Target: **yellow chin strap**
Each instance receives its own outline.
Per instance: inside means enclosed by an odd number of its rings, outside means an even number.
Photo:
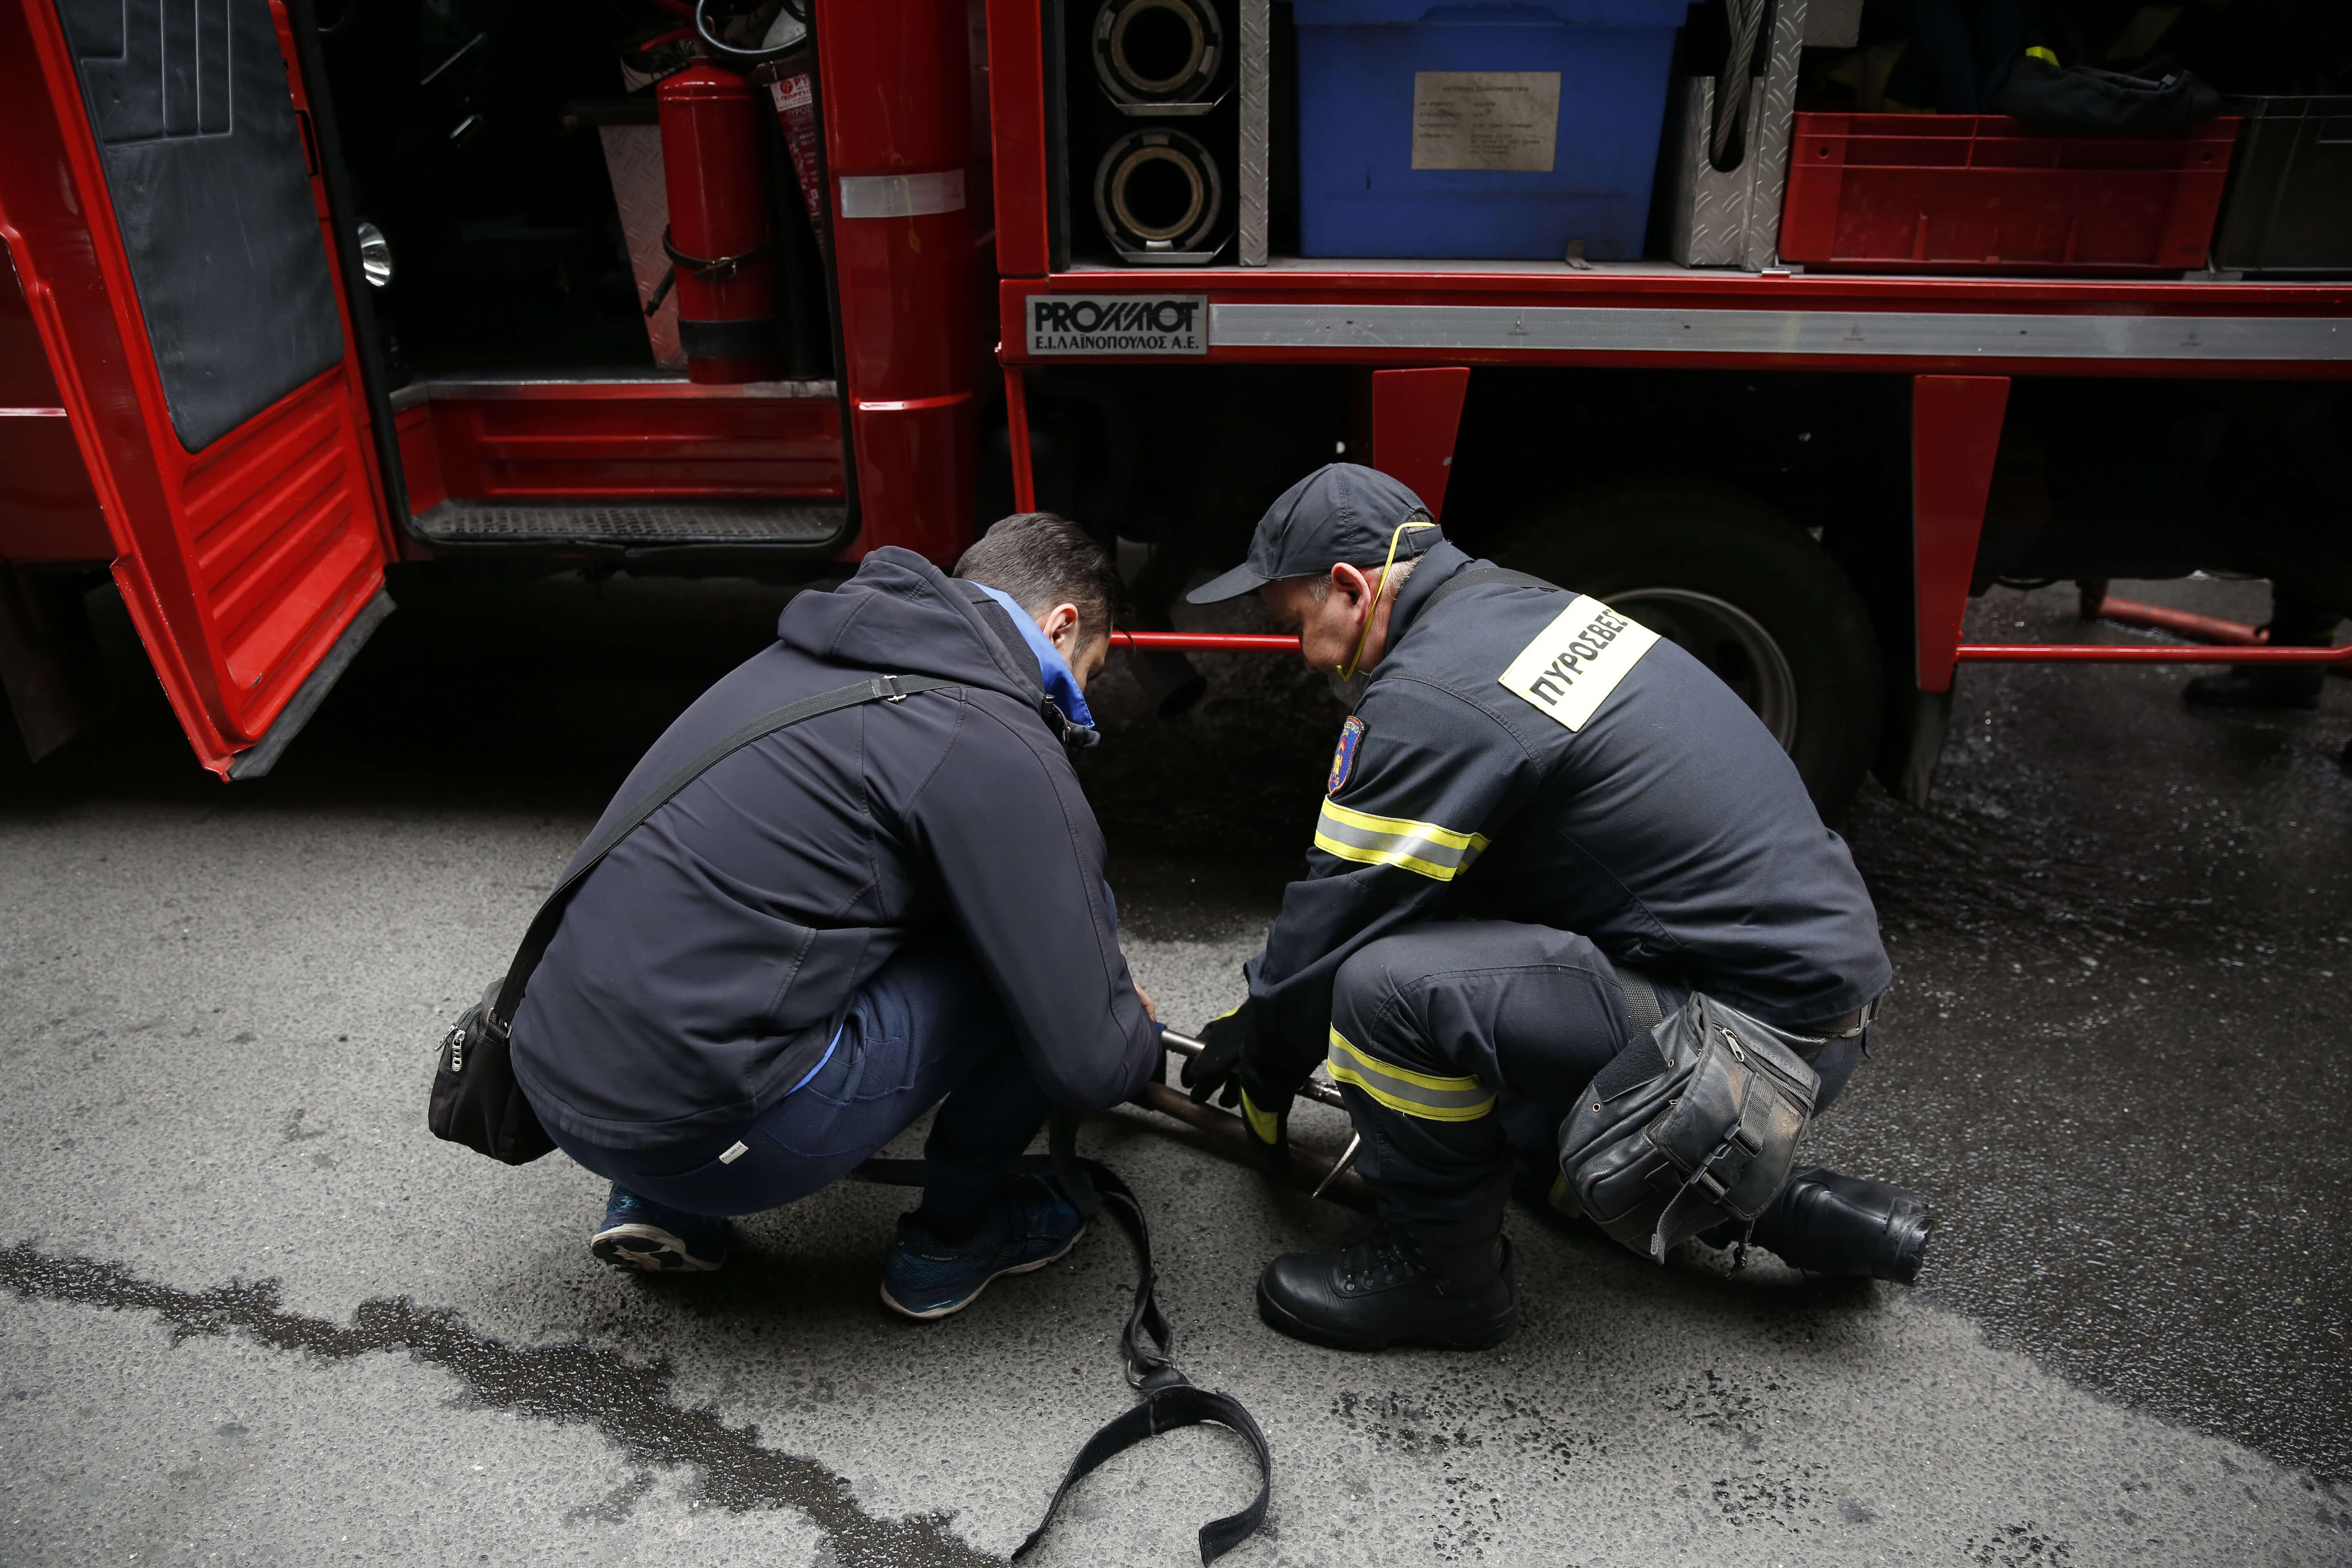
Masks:
[[[1368,608],[1359,637],[1349,659],[1344,667],[1335,667],[1341,680],[1352,679],[1368,642],[1369,634],[1390,581],[1390,573],[1395,560],[1402,533],[1408,530],[1436,527],[1433,521],[1423,520],[1402,522],[1392,533],[1386,558],[1383,563],[1374,598]]]

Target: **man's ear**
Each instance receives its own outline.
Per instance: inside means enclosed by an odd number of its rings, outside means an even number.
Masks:
[[[1332,590],[1341,595],[1352,605],[1361,605],[1370,599],[1372,590],[1370,579],[1360,568],[1341,562],[1329,569]]]
[[[1048,641],[1059,647],[1066,636],[1074,638],[1072,653],[1078,651],[1075,642],[1081,618],[1076,607],[1073,604],[1062,603],[1037,618],[1037,624]]]

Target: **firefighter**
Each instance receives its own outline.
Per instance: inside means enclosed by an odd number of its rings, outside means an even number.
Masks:
[[[957,1311],[998,1275],[1042,1267],[1075,1244],[1088,1204],[1053,1173],[1010,1171],[1056,1105],[1097,1110],[1135,1096],[1162,1060],[1157,1026],[1120,953],[1099,833],[1069,755],[1095,739],[1082,689],[1105,660],[1118,580],[1108,560],[1075,524],[1045,513],[1002,521],[947,574],[902,548],[877,549],[838,590],[795,595],[782,613],[778,640],[702,695],[656,743],[614,798],[616,811],[710,742],[766,711],[878,672],[942,678],[955,684],[824,714],[749,743],[684,787],[595,866],[567,906],[512,1024],[513,1071],[541,1122],[567,1154],[614,1184],[591,1250],[609,1264],[650,1271],[716,1269],[727,1260],[731,1216],[784,1205],[838,1180],[936,1104],[921,1206],[900,1217],[883,1260],[881,1299],[896,1312],[927,1320]]]
[[[2191,707],[2235,710],[2315,712],[2319,708],[2327,671],[2316,665],[2240,666],[2191,679],[2184,687],[2183,699]],[[2267,646],[2287,647],[2325,647],[2332,646],[2342,617],[2332,606],[2287,586],[2273,586],[2272,615],[2263,627]]]
[[[1260,1315],[1293,1337],[1354,1350],[1409,1342],[1472,1349],[1498,1342],[1515,1327],[1515,1289],[1502,1220],[1517,1159],[1544,1160],[1578,1093],[1636,1037],[1635,1021],[1675,1012],[1695,986],[1801,1041],[1827,1105],[1864,1056],[1876,1000],[1891,976],[1872,904],[1843,840],[1822,823],[1790,761],[1742,701],[1693,657],[1594,601],[1477,562],[1447,541],[1407,488],[1373,469],[1335,463],[1292,486],[1258,522],[1246,563],[1191,594],[1201,604],[1255,592],[1301,638],[1303,658],[1358,694],[1335,751],[1303,879],[1289,885],[1239,1008],[1211,1024],[1183,1078],[1200,1100],[1222,1087],[1276,1169],[1293,1091],[1325,1061],[1364,1141],[1360,1169],[1378,1197],[1378,1226],[1351,1247],[1278,1257],[1260,1277]],[[1798,1173],[1756,1223],[1752,1238],[1801,1268],[1907,1279],[1932,1221],[1916,1197],[1884,1184],[1814,1171]]]

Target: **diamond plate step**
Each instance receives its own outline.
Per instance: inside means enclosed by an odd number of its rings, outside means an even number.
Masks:
[[[644,502],[451,500],[440,503],[413,519],[415,529],[429,541],[451,542],[600,544],[643,548],[689,544],[803,545],[821,542],[840,531],[846,512],[843,503],[799,501],[655,501]]]

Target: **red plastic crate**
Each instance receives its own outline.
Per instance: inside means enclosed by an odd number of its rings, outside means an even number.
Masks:
[[[1797,113],[1779,252],[1783,259],[1816,267],[1890,271],[2085,273],[2174,272],[2204,267],[2225,184],[2239,121],[2228,116],[2209,121],[2181,138],[2143,140],[2041,136],[2005,116],[1814,113]]]

